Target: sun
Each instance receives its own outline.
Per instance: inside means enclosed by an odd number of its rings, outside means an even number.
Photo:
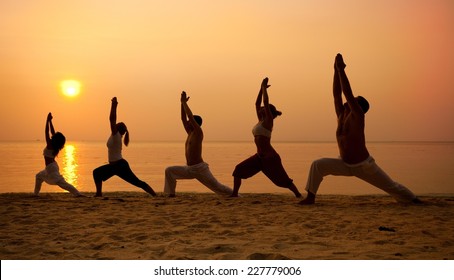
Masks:
[[[63,80],[65,81],[61,81],[60,85],[62,93],[66,96],[70,97],[74,97],[78,95],[79,95],[81,86],[80,82],[76,80]]]

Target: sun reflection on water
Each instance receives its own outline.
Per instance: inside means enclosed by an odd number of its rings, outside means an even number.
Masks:
[[[67,182],[71,184],[77,188],[78,183],[77,166],[78,168],[76,148],[75,146],[71,144],[67,144],[64,149],[63,168],[63,175]]]

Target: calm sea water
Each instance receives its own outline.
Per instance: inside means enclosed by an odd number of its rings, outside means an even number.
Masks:
[[[380,166],[394,179],[405,185],[417,194],[454,194],[454,142],[445,143],[393,142],[391,143],[369,143],[368,147],[370,152]],[[44,161],[42,151],[45,145],[43,142],[1,142],[0,153],[4,158],[0,163],[0,192],[33,192],[35,174],[44,168]],[[132,169],[139,178],[147,182],[158,192],[162,192],[164,181],[164,171],[167,166],[185,164],[184,153],[184,143],[133,142],[127,147],[123,147],[123,156],[130,164]],[[104,142],[69,142],[57,158],[62,175],[82,192],[94,192],[95,188],[92,177],[92,169],[107,163],[107,149]],[[333,143],[273,143],[274,146],[281,156],[285,169],[303,194],[310,165],[313,160],[322,157],[338,157],[337,144]],[[232,186],[233,179],[231,174],[236,164],[255,153],[254,143],[242,142],[209,142],[204,144],[203,156],[217,179],[227,185]],[[379,194],[384,192],[355,178],[330,176],[325,178],[320,188],[320,194],[346,194],[350,195]],[[260,192],[273,193],[291,193],[287,190],[275,186],[262,174],[260,173],[254,177],[244,181],[240,191],[254,193]],[[103,191],[143,191],[124,182],[116,176],[104,183]],[[177,185],[177,191],[194,192],[205,192],[210,191],[195,180],[180,180]],[[60,187],[44,184],[41,192],[61,192]]]

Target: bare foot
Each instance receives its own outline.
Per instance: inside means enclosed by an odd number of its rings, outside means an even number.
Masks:
[[[296,186],[293,183],[287,188],[292,191],[297,198],[303,197],[302,196],[301,194],[298,190]]]
[[[297,204],[304,205],[308,205],[315,204],[315,200],[306,198],[302,200]]]
[[[299,202],[300,205],[310,205],[315,203],[315,194],[308,192],[308,194],[306,198]]]

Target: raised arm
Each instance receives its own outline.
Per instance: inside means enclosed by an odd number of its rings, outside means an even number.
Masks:
[[[189,122],[187,118],[187,114],[186,112],[185,105],[189,99],[189,97],[187,97],[185,92],[184,90],[181,94],[181,120],[185,130],[188,134],[190,131],[190,127]]]
[[[267,90],[270,86],[269,84],[268,86],[268,78],[265,78],[262,82],[261,86],[261,90],[263,98],[264,110],[264,116],[263,123],[264,127],[270,130],[272,129],[273,125],[273,119],[274,119],[269,105],[269,98]]]
[[[188,120],[183,121],[183,123],[187,132],[189,133],[190,131],[190,127],[193,129],[201,129],[200,126],[196,121],[192,112],[187,103],[187,102],[189,99],[189,97],[187,97],[185,92],[183,90],[181,97],[182,110],[184,110],[186,117],[185,115],[185,120],[187,115]],[[189,122],[191,125],[191,126],[188,125]]]
[[[261,86],[261,90],[263,93],[263,100],[264,106],[269,108],[269,96],[268,98],[267,88],[271,86],[269,85],[268,84],[268,78],[265,78],[262,82]]]
[[[336,62],[334,64],[334,68],[333,87],[333,92],[335,111],[338,118],[342,115],[344,110],[342,98],[342,90],[340,82],[339,74],[337,69]]]
[[[50,117],[49,122],[50,130],[52,137],[55,133],[55,130],[52,122],[53,116],[52,117],[51,113],[49,113]]]
[[[116,114],[118,102],[116,97],[113,97],[111,101],[111,108],[109,118],[112,135],[115,135],[117,132],[116,122],[117,118],[117,112]]]
[[[45,134],[46,144],[49,145],[50,145],[51,137],[52,136],[56,133],[55,132],[52,122],[53,115],[50,113],[49,112],[46,121],[45,130]]]
[[[262,103],[262,99],[263,95],[262,87],[261,87],[258,94],[255,104],[256,109],[256,113],[259,120],[260,120],[260,111]]]
[[[336,66],[338,73],[339,78],[342,91],[346,99],[352,113],[357,114],[364,114],[360,106],[356,100],[353,94],[349,81],[345,72],[345,68],[346,66],[344,62],[341,54],[337,54],[336,59]]]
[[[260,113],[262,101],[263,98],[263,102],[265,110],[268,111],[269,115],[272,117],[271,113],[269,109],[269,99],[267,91],[267,88],[271,86],[269,85],[268,84],[268,78],[266,78],[262,81],[260,90],[255,103],[257,116],[260,121]]]

